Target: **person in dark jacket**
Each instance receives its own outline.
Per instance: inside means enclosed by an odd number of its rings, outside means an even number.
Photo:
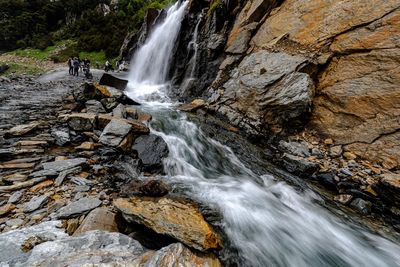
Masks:
[[[68,60],[69,74],[72,75],[74,74],[73,67],[73,60],[71,56]]]
[[[74,76],[78,76],[79,74],[80,63],[78,59],[78,58],[75,57],[73,61],[74,75]]]

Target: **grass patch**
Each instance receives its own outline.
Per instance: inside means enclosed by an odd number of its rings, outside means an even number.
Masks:
[[[10,52],[10,54],[23,57],[27,57],[36,59],[41,60],[50,60],[50,53],[54,51],[56,48],[56,46],[50,46],[43,50],[37,49],[25,48],[27,49],[19,49],[12,52]]]
[[[31,75],[35,75],[42,74],[45,70],[42,68],[38,68],[38,67],[27,64],[13,63],[7,63],[9,65],[9,69],[1,75],[7,76],[24,74]],[[5,64],[6,64],[6,62],[0,62],[0,65]]]

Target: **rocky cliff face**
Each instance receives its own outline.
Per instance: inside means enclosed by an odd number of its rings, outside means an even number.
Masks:
[[[389,158],[398,164],[400,160],[400,71],[398,67],[400,59],[400,26],[400,0],[392,0],[365,5],[364,1],[296,0],[253,0],[242,3],[238,1],[212,1],[192,0],[183,23],[170,73],[175,97],[186,101],[200,96],[207,100],[209,109],[226,118],[234,125],[252,135],[269,137],[278,133],[284,134],[295,129],[315,133],[320,137],[333,139],[335,144],[343,145],[345,150],[379,163]],[[135,48],[138,43],[134,37]]]
[[[358,155],[379,162],[391,157],[400,163],[399,145],[400,135],[400,95],[399,44],[400,1],[396,0],[376,3],[366,6],[363,1],[287,0],[280,4],[275,1],[249,1],[238,16],[233,29],[230,33],[225,51],[229,56],[226,61],[228,66],[221,66],[222,71],[214,83],[214,96],[209,99],[216,111],[226,116],[233,123],[243,128],[257,132],[281,130],[292,125],[290,121],[311,111],[310,123],[303,122],[307,129],[315,131],[322,137],[333,139],[336,144],[341,144]]]

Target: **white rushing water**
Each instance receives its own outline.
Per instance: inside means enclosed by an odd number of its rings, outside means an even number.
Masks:
[[[134,56],[131,65],[129,76],[129,81],[128,88],[132,88],[131,93],[135,99],[141,99],[150,94],[162,94],[165,99],[166,95],[163,91],[167,88],[165,82],[168,74],[170,62],[174,46],[180,30],[182,20],[184,16],[188,2],[181,3],[177,2],[168,11],[164,22],[157,26],[150,35],[149,40],[152,40],[143,45]]]
[[[154,102],[145,102],[142,108],[153,114],[155,128],[152,132],[162,137],[168,145],[170,153],[164,164],[167,175],[162,178],[174,183],[183,184],[195,198],[218,207],[223,216],[223,227],[228,237],[237,249],[243,262],[241,266],[308,266],[369,266],[373,267],[400,266],[400,246],[343,221],[313,202],[314,194],[310,192],[299,193],[285,183],[277,181],[269,173],[259,177],[242,163],[230,148],[206,136],[197,125],[189,121],[184,113],[174,110],[174,104],[165,102],[165,96],[162,92],[147,90],[149,85],[164,85],[169,83],[165,79],[165,68],[159,71],[160,65],[168,64],[171,54],[163,45],[160,51],[150,51],[147,47],[157,49],[160,39],[169,44],[173,43],[170,39],[175,39],[179,31],[179,24],[184,14],[186,3],[176,5],[171,8],[165,21],[154,32],[146,44],[144,49],[140,49],[133,62],[130,78],[131,87],[129,94],[144,101],[148,99]],[[164,102],[161,106],[155,104],[155,96]],[[151,54],[146,61],[140,60],[147,53]],[[157,70],[157,76],[149,70]],[[261,179],[263,184],[254,182]],[[165,37],[165,33],[175,33]],[[167,45],[168,49],[172,49],[172,45]]]

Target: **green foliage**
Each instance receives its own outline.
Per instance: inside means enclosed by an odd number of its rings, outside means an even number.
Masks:
[[[213,2],[209,9],[207,13],[208,17],[211,17],[214,13],[215,12],[218,10],[222,10],[224,9],[224,5],[222,1],[223,0],[217,0]]]
[[[10,68],[4,73],[1,75],[8,76],[12,74],[23,74],[34,75],[38,74],[43,73],[43,69],[37,67],[32,65],[26,64],[11,63],[7,63],[8,64]],[[5,64],[6,64],[6,62],[1,62],[0,60],[0,65]]]
[[[128,31],[137,31],[140,27],[149,8],[164,8],[176,0],[119,0],[117,9],[105,15],[97,7],[101,4],[110,4],[110,0],[12,0],[0,0],[0,50],[8,51],[18,49],[19,53],[26,53],[30,56],[46,57],[58,62],[64,61],[73,55],[77,55],[82,51],[95,52],[100,55],[104,54],[108,58],[115,58],[119,53],[120,47]],[[70,44],[56,54],[48,54],[47,48],[57,46],[62,40],[75,40],[74,44]],[[24,49],[29,47],[33,49]]]

